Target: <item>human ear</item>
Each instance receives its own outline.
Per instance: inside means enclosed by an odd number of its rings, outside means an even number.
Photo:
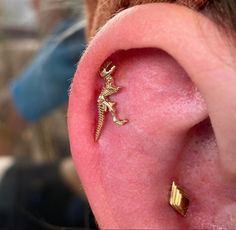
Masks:
[[[129,9],[119,14],[103,27],[91,43],[80,62],[72,88],[69,105],[68,120],[72,153],[79,174],[100,227],[112,229],[122,228],[126,229],[149,228],[159,229],[214,228],[218,227],[235,228],[235,181],[226,180],[229,176],[225,171],[233,172],[232,166],[223,162],[229,155],[222,148],[221,130],[228,132],[229,121],[234,121],[231,112],[223,118],[218,108],[224,109],[229,98],[234,98],[233,89],[235,70],[232,66],[233,58],[225,44],[219,37],[215,25],[206,18],[186,8],[170,4],[149,4]],[[99,76],[99,69],[108,58],[118,67],[113,77],[122,90],[112,98],[117,102],[117,109],[121,115],[130,120],[125,126],[116,126],[107,114],[100,139],[96,143],[94,138],[97,121],[97,106],[96,101],[103,83]],[[173,180],[177,181],[188,193],[190,204],[186,217],[179,216],[168,204],[170,185]],[[229,145],[223,145],[232,150],[233,137]],[[232,84],[226,85],[223,77]],[[217,56],[221,53],[223,60]],[[229,132],[235,133],[233,127]],[[134,27],[133,20],[138,26]],[[223,126],[224,119],[228,119]]]

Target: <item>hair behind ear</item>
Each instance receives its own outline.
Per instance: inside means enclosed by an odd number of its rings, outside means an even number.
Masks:
[[[219,25],[224,29],[229,29],[232,34],[235,34],[236,30],[236,1],[234,0],[209,0],[205,10],[209,12],[211,16],[217,23]]]

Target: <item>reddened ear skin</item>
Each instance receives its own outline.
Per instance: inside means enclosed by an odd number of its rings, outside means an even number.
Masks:
[[[98,222],[101,228],[117,229],[152,228],[186,229],[201,228],[214,229],[217,221],[217,227],[234,228],[235,224],[230,218],[231,213],[223,212],[220,220],[215,221],[219,212],[236,201],[235,188],[230,182],[225,182],[219,163],[219,155],[223,157],[228,148],[232,149],[234,136],[227,145],[223,142],[219,142],[223,134],[227,135],[234,132],[234,127],[229,127],[233,120],[232,113],[220,113],[218,108],[233,109],[234,97],[233,90],[235,83],[235,70],[233,65],[225,65],[219,57],[223,55],[225,62],[233,64],[233,59],[215,25],[206,18],[189,9],[172,4],[148,4],[141,6],[137,6],[120,13],[106,24],[100,31],[91,43],[81,60],[73,84],[69,104],[68,121],[72,154],[89,200]],[[105,60],[111,57],[117,67],[115,78],[122,91],[113,97],[119,106],[118,110],[130,120],[126,126],[120,127],[115,126],[110,119],[106,119],[102,136],[96,144],[94,140],[97,115],[96,101],[100,87],[99,70]],[[170,185],[173,178],[189,190],[190,202],[188,213],[184,219],[172,210],[168,203]],[[205,126],[203,121],[209,116],[213,127],[213,131],[208,119]],[[133,25],[134,20],[140,27]],[[226,126],[222,125],[226,118]],[[221,146],[226,146],[223,152]]]

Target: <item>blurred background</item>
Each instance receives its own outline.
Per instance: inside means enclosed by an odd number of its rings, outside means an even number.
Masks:
[[[0,0],[0,226],[0,230],[17,229],[31,230],[44,229],[68,229],[97,229],[96,224],[83,192],[79,179],[76,174],[70,154],[66,123],[66,117],[67,103],[70,85],[76,66],[85,47],[84,30],[84,8],[82,0]]]

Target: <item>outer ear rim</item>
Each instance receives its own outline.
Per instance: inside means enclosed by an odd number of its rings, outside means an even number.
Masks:
[[[222,107],[229,107],[229,101],[232,101],[234,90],[228,91],[226,84],[232,88],[236,85],[235,68],[231,69],[234,63],[231,52],[228,47],[223,36],[219,32],[217,26],[206,17],[199,13],[182,6],[174,4],[163,3],[153,4],[146,4],[133,7],[118,14],[112,19],[100,30],[87,49],[80,62],[72,88],[73,94],[75,94],[79,84],[86,85],[94,85],[97,72],[104,61],[113,53],[119,50],[125,50],[133,48],[148,48],[153,47],[161,49],[170,54],[184,69],[199,89],[206,102],[213,126],[214,128],[227,114],[219,114],[219,117],[211,116],[218,112],[218,107],[213,106],[211,102],[212,98],[216,96],[223,99],[219,101]],[[217,130],[216,137],[222,136],[221,132],[225,131],[221,129]],[[94,95],[86,93],[89,101],[93,99]],[[232,126],[229,122],[227,125],[227,130],[231,130]],[[138,28],[133,26],[134,19],[139,26]],[[228,65],[223,65],[223,68],[219,68],[225,61]],[[90,125],[86,130],[92,130]],[[224,73],[229,75],[223,78]],[[87,66],[93,66],[90,70]],[[222,149],[228,149],[224,145]],[[210,88],[214,88],[214,90],[207,90]],[[140,13],[142,13],[142,17],[139,17]],[[122,36],[119,31],[123,31]],[[224,96],[227,92],[228,97]],[[225,87],[219,87],[220,84]],[[81,100],[84,107],[84,101]],[[86,78],[83,76],[90,76]],[[89,110],[89,107],[85,110]],[[224,120],[230,120],[229,118]]]

